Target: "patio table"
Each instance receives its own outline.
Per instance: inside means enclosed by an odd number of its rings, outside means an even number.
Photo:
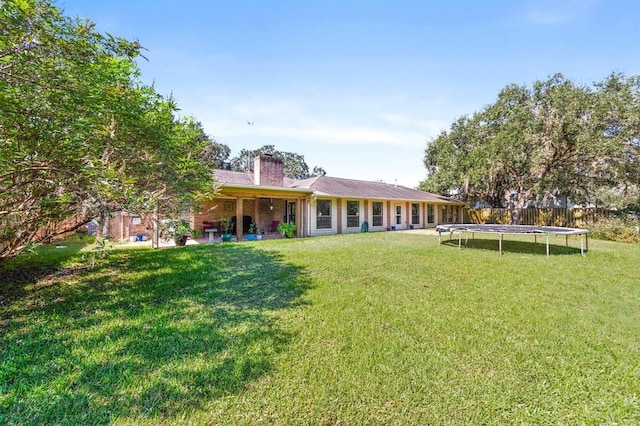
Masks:
[[[207,228],[203,230],[205,231],[204,232],[209,234],[208,238],[208,242],[213,243],[215,238],[215,233],[219,231],[218,230],[217,228]]]

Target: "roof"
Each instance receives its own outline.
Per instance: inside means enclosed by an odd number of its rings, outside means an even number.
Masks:
[[[320,176],[296,182],[293,187],[313,189],[316,196],[330,196],[375,199],[390,199],[448,203],[456,202],[449,198],[402,186],[384,183],[332,177],[324,176]]]
[[[253,172],[240,172],[225,170],[217,169],[213,171],[216,182],[224,184],[226,183],[230,184],[253,185],[254,183],[254,176]]]
[[[246,171],[240,172],[218,169],[213,171],[216,182],[223,184],[251,185],[254,185],[254,173],[250,171]],[[293,188],[292,184],[293,185],[296,181],[287,177],[284,177],[284,186]]]
[[[393,200],[418,201],[440,203],[458,203],[446,197],[402,186],[384,183],[323,176],[300,180],[294,180],[285,177],[282,190],[302,189],[313,190],[314,196],[345,197],[361,199],[376,199]],[[217,182],[226,185],[250,186],[254,185],[254,174],[250,172],[239,172],[224,170],[214,170],[214,175]]]

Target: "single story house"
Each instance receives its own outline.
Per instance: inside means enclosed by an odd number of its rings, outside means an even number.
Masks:
[[[366,228],[370,231],[381,231],[426,228],[449,223],[460,223],[463,216],[463,203],[435,194],[392,184],[322,176],[301,180],[293,180],[285,177],[282,161],[269,155],[263,155],[255,158],[253,172],[238,172],[223,170],[214,170],[215,180],[219,186],[219,196],[212,200],[205,202],[202,210],[190,215],[191,227],[202,232],[208,228],[220,229],[220,217],[229,217],[234,225],[233,232],[240,241],[248,231],[251,223],[255,223],[257,232],[263,234],[276,234],[278,223],[295,223],[297,236],[304,237],[359,232]]]

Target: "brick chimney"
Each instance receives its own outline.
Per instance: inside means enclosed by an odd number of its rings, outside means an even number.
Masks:
[[[283,161],[274,157],[270,154],[265,154],[254,158],[254,183],[258,185],[280,187],[284,187],[284,168]]]

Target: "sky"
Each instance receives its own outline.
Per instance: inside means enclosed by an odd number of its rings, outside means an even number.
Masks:
[[[558,72],[579,84],[590,85],[616,71],[629,75],[640,75],[640,2],[633,0],[510,0],[374,1],[328,0],[256,1],[234,0],[59,0],[54,3],[67,15],[92,19],[98,30],[141,42],[146,60],[138,60],[143,83],[152,84],[161,95],[173,95],[183,116],[193,116],[201,122],[207,134],[231,148],[233,157],[242,149],[255,149],[268,144],[279,150],[302,154],[310,168],[321,165],[329,176],[384,182],[414,187],[427,177],[423,153],[429,141],[448,128],[457,117],[471,114],[494,102],[500,90],[508,84],[531,85]]]

